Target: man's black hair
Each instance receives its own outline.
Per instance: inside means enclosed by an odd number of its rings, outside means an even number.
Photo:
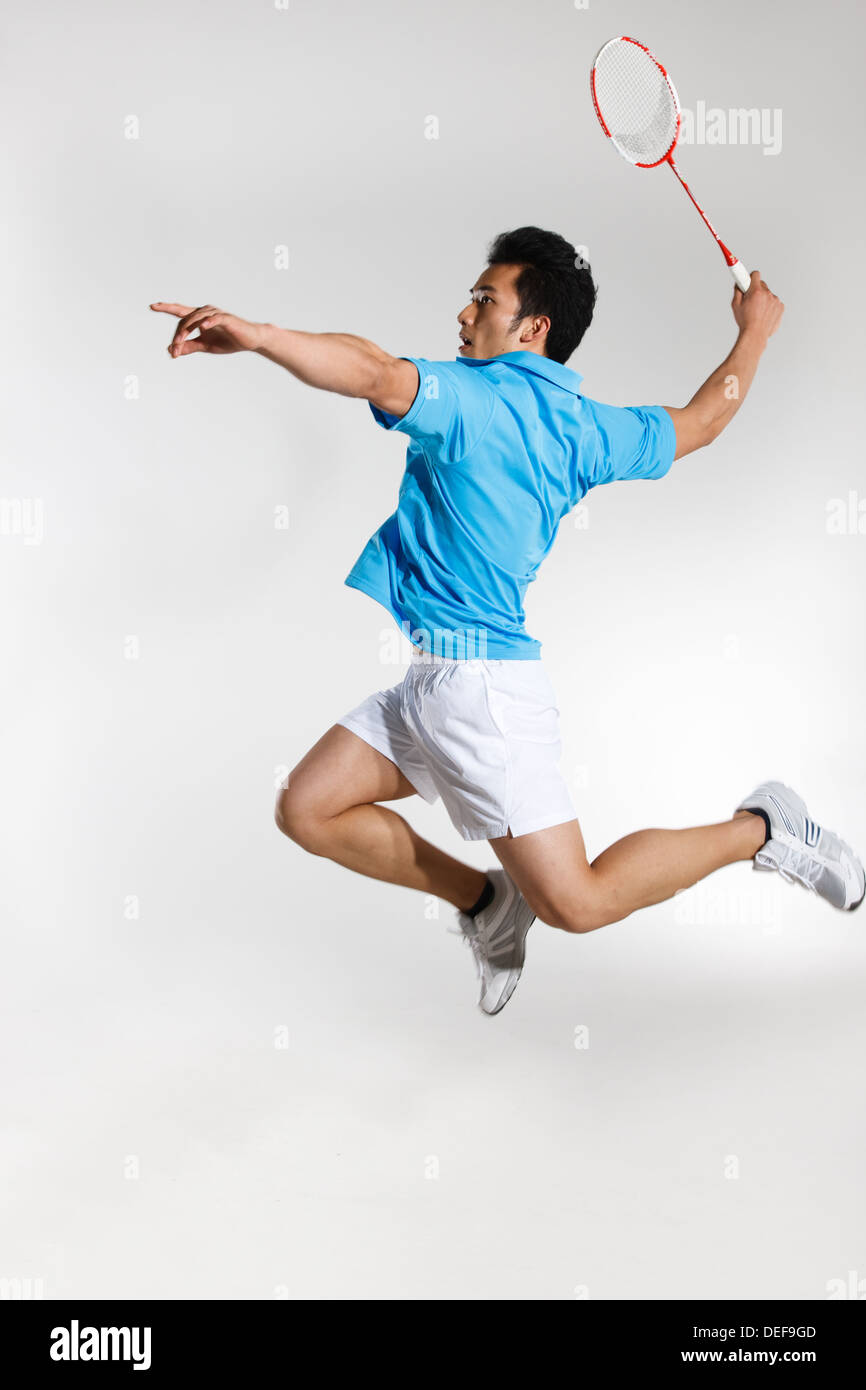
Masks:
[[[515,284],[520,305],[512,323],[514,329],[523,318],[544,315],[550,318],[551,327],[546,340],[546,357],[565,364],[578,346],[591,322],[596,298],[596,288],[587,262],[564,237],[534,226],[528,226],[498,235],[488,251],[488,265],[515,264],[522,267]]]

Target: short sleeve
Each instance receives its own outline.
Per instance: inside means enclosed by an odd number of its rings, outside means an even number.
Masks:
[[[657,479],[666,475],[672,465],[676,451],[676,434],[672,418],[665,408],[660,406],[617,407],[583,398],[583,402],[595,427],[596,439],[594,458],[591,451],[591,476],[586,478],[587,488],[618,480]]]
[[[369,404],[375,420],[385,429],[402,431],[421,445],[426,453],[442,463],[457,463],[472,452],[485,432],[493,414],[497,392],[478,370],[456,362],[432,362],[422,358],[406,357],[419,371],[419,385],[413,404],[402,418]]]

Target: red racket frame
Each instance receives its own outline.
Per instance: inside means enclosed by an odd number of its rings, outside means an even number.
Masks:
[[[635,45],[646,53],[660,71],[672,95],[676,112],[676,128],[671,145],[660,159],[648,164],[630,160],[625,154],[621,156],[635,167],[648,168],[658,167],[663,161],[668,163],[699,214],[719,246],[729,267],[735,265],[738,259],[724,243],[682,176],[672,156],[681,131],[680,103],[675,87],[666,69],[646,45],[629,36],[618,36],[602,46],[593,63],[590,76],[591,93],[596,115],[604,132],[621,154],[605,121],[598,102],[595,80],[596,63],[610,42],[627,42]]]

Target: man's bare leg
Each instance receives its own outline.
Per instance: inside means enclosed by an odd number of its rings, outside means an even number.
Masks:
[[[625,918],[638,909],[666,900],[727,864],[752,859],[766,838],[764,821],[752,812],[740,811],[729,821],[684,829],[649,829],[635,832],[616,842],[589,864],[580,827],[576,820],[522,836],[490,840],[493,850],[541,920],[572,932],[590,931]]]
[[[434,895],[465,911],[477,902],[487,879],[483,872],[458,861],[420,837],[400,815],[377,802],[397,800],[415,794],[415,789],[393,762],[342,725],[335,725],[318,741],[292,771],[278,797],[275,815],[279,828],[309,852],[326,857],[362,875]]]

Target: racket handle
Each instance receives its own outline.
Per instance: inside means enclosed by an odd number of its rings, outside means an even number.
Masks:
[[[735,260],[729,267],[736,284],[744,294],[749,290],[751,284],[750,275],[748,271],[741,261]]]

